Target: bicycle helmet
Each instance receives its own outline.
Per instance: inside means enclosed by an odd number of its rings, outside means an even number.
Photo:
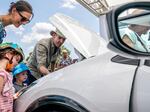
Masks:
[[[15,50],[19,55],[20,53],[21,58],[20,62],[23,61],[24,57],[24,54],[22,49],[19,45],[14,43],[9,43],[8,42],[0,44],[0,51],[6,50],[7,49],[11,49]]]

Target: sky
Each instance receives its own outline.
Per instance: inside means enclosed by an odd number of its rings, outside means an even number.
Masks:
[[[50,36],[49,31],[56,29],[52,25],[49,20],[50,17],[56,13],[61,13],[71,17],[75,19],[81,23],[85,26],[98,33],[99,31],[99,27],[98,18],[91,13],[77,2],[74,0],[27,0],[32,6],[33,7],[34,17],[32,21],[28,24],[23,26],[23,25],[18,28],[15,28],[13,25],[6,27],[7,35],[5,39],[4,38],[4,42],[13,42],[17,43],[22,47],[26,57],[28,56],[28,53],[32,51],[34,47],[37,42],[38,41],[43,38],[49,38]],[[11,2],[15,2],[17,0],[1,0],[0,3],[0,15],[4,15],[8,13],[9,6]]]

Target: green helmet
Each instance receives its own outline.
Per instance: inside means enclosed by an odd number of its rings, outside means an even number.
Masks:
[[[24,54],[22,48],[18,45],[14,43],[9,42],[11,43],[9,43],[8,42],[0,44],[0,51],[2,51],[6,49],[14,49],[19,55],[20,53],[21,58],[20,62],[23,61],[24,57]]]

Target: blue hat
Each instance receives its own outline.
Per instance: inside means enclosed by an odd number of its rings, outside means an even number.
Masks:
[[[15,76],[20,73],[26,71],[28,71],[29,74],[31,74],[29,69],[26,64],[22,63],[21,63],[17,65],[12,71],[13,76]]]

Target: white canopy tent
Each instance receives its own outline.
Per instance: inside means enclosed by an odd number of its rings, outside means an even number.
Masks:
[[[111,6],[114,6],[120,4],[130,2],[135,1],[137,0],[106,0],[111,8]]]
[[[114,6],[117,5],[124,3],[136,1],[140,1],[138,0],[75,0],[78,2],[92,13],[96,16],[98,16],[105,11],[107,11],[109,8]]]
[[[106,11],[108,11],[111,7],[121,4],[130,2],[139,1],[146,1],[144,0],[75,0],[78,2],[84,7],[92,13],[97,17],[99,18],[100,34],[100,36],[104,38],[106,41],[107,43],[108,41],[107,39],[109,38],[106,38],[107,31],[103,29],[107,29],[105,23],[106,25],[105,21],[106,23],[105,18],[105,16],[99,16],[101,15]]]

